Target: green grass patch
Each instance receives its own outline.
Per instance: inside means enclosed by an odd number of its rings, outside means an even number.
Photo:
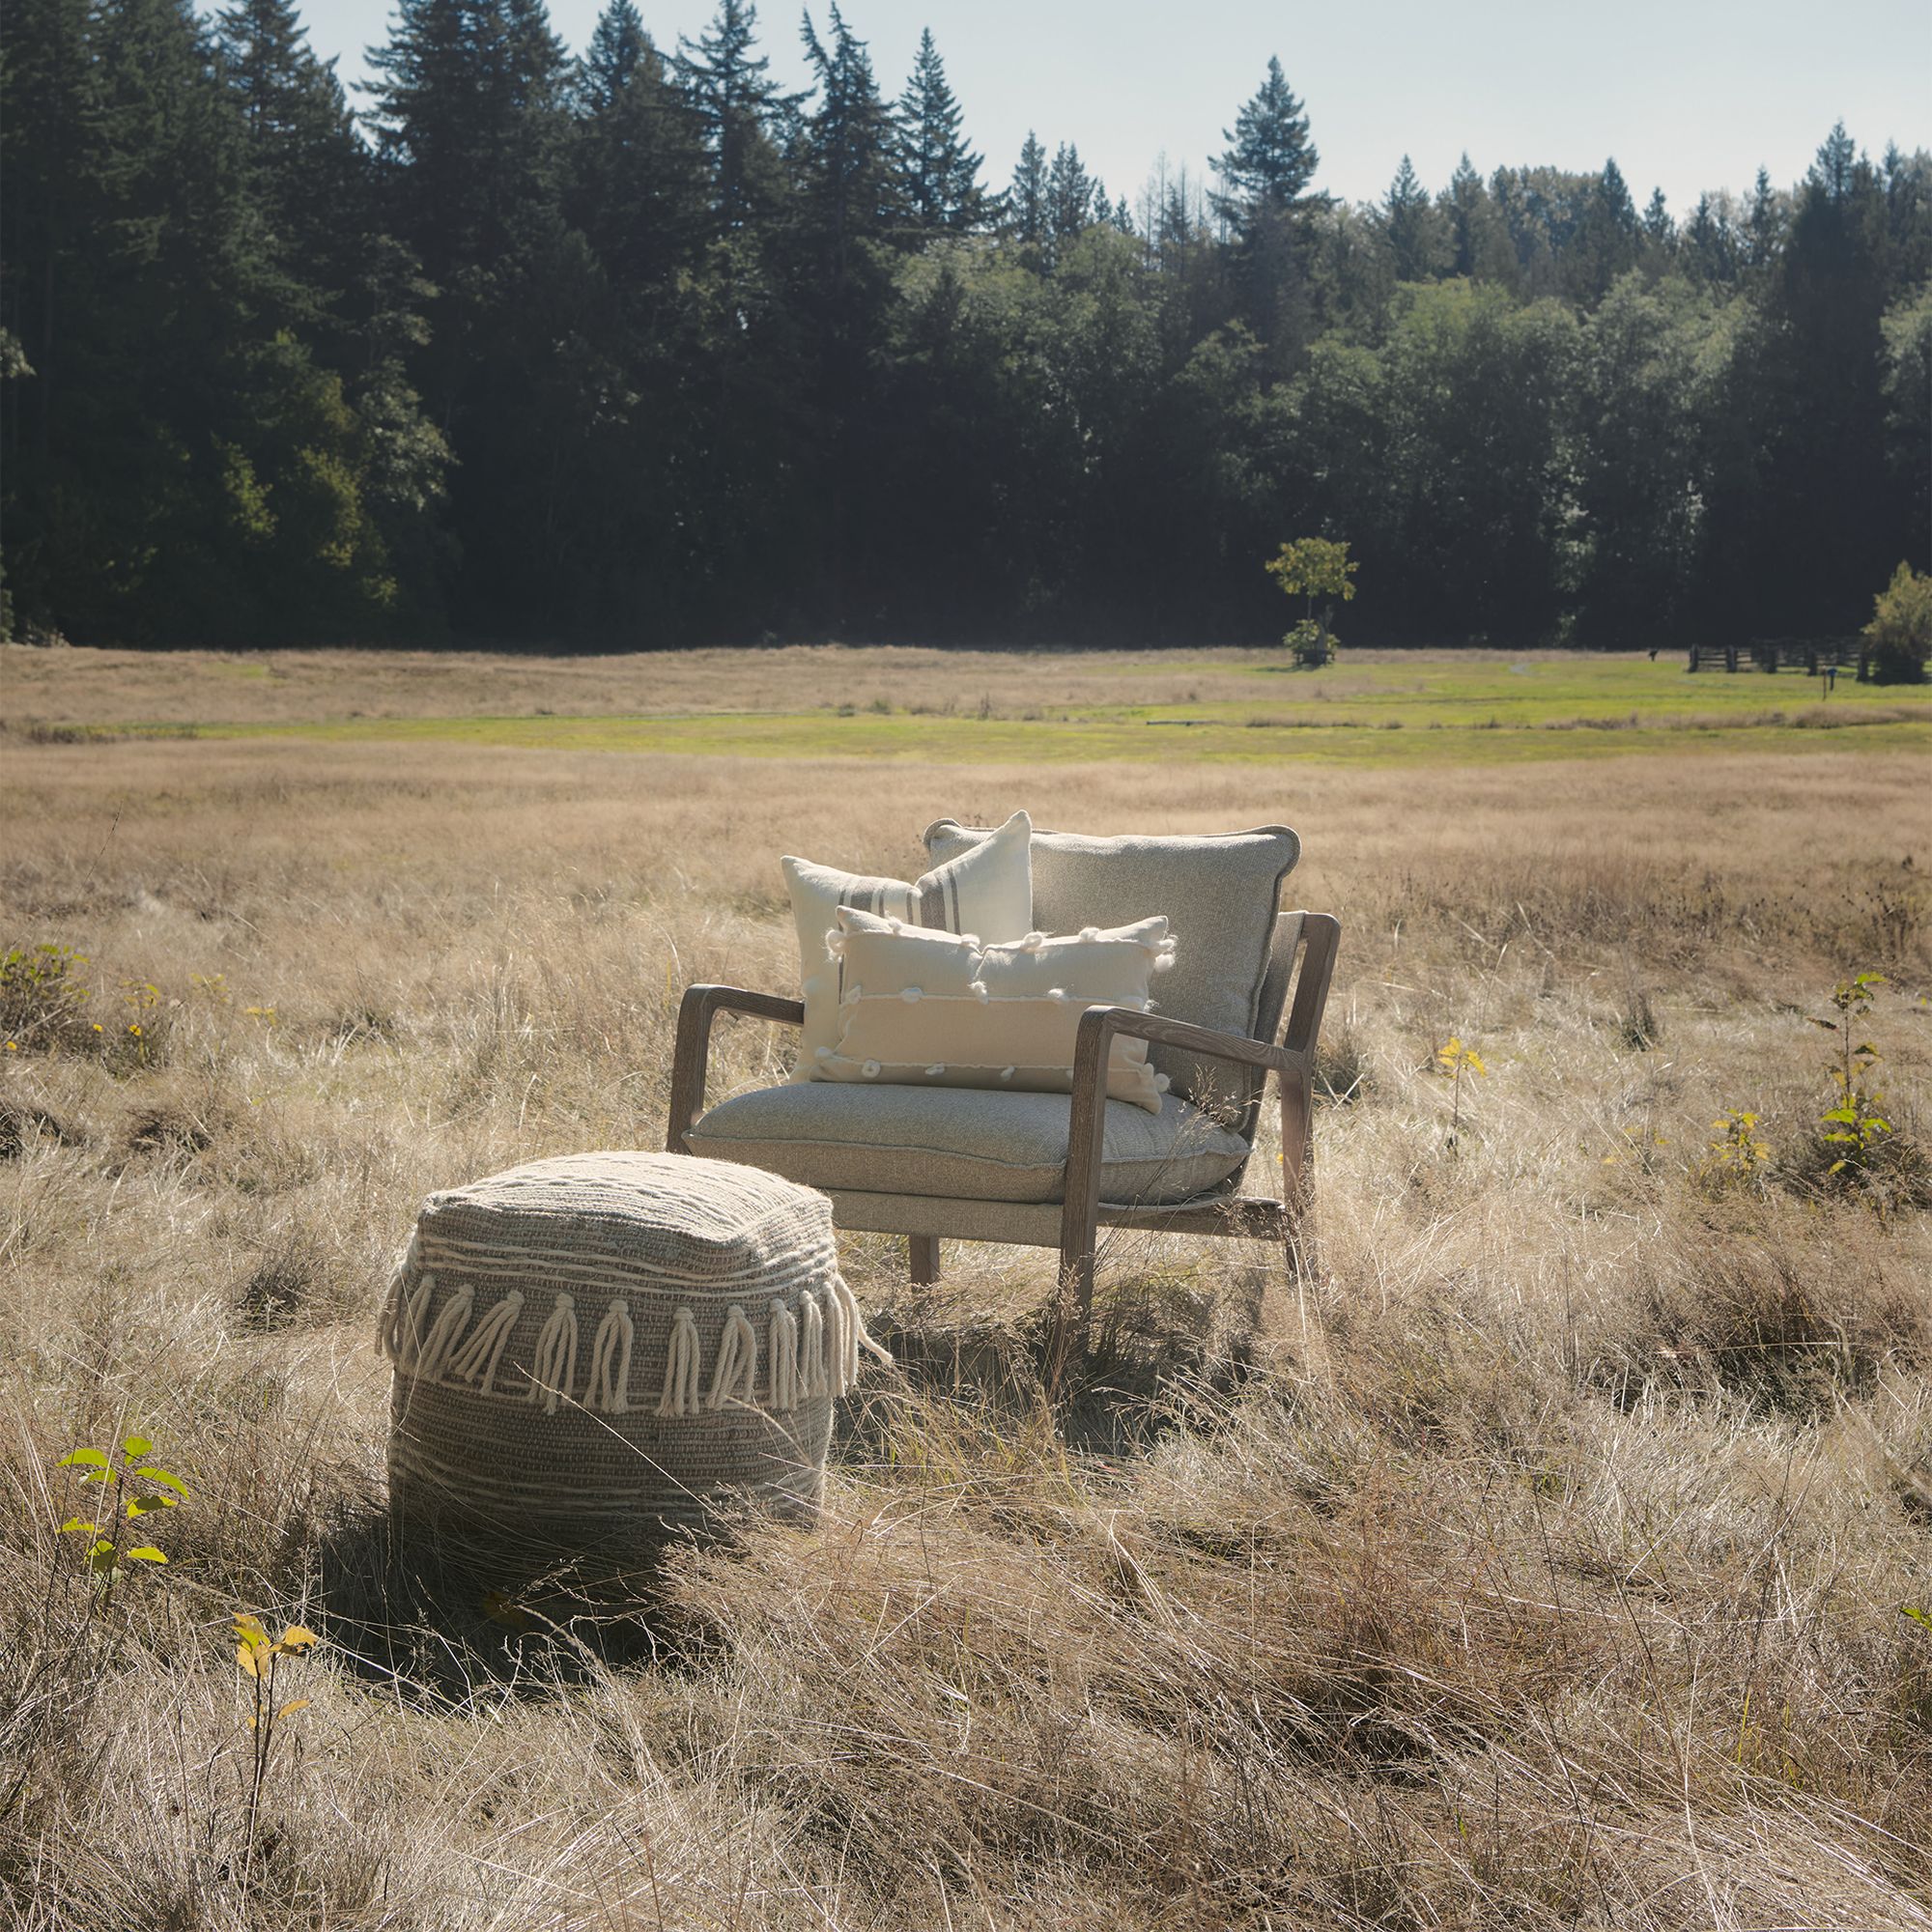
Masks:
[[[1038,701],[1022,701],[1009,677],[999,701],[978,696],[984,657],[962,661],[956,679],[926,669],[917,710],[865,695],[876,669],[855,662],[851,702],[798,709],[691,710],[690,705],[626,713],[537,712],[442,717],[353,717],[306,721],[27,725],[28,737],[66,743],[128,736],[294,737],[331,742],[464,744],[536,749],[790,757],[884,757],[935,762],[1310,762],[1385,766],[1496,764],[1664,751],[1847,747],[1887,750],[1932,745],[1932,696],[1841,680],[1828,701],[1819,681],[1797,672],[1685,672],[1681,658],[1439,653],[1349,657],[1318,671],[1295,670],[1272,660],[1235,656],[1197,662],[1056,656],[1028,661],[1026,683]],[[726,681],[725,703],[742,691],[755,705],[773,687]],[[1179,686],[1187,702],[1148,703],[1147,690]],[[223,670],[255,672],[259,667],[223,662]]]
[[[449,744],[549,750],[785,757],[900,758],[933,762],[1309,762],[1386,766],[1496,764],[1674,751],[1900,749],[1932,745],[1932,709],[1921,717],[1846,715],[1827,728],[1789,721],[1688,719],[1641,724],[1580,720],[1433,720],[1371,724],[1355,718],[1305,721],[1270,714],[1218,716],[1205,707],[1165,708],[1150,715],[1071,713],[1067,717],[1013,720],[867,713],[720,714],[681,717],[499,717],[341,721],[304,724],[203,725],[197,735],[214,740],[276,736],[343,743]]]

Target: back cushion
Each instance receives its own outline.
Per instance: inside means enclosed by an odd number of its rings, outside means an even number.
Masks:
[[[1034,830],[1031,842],[1034,925],[1048,933],[1073,933],[1087,926],[1115,926],[1164,915],[1177,943],[1174,967],[1161,978],[1156,1010],[1168,1016],[1251,1038],[1257,1025],[1281,884],[1299,857],[1299,838],[1285,826],[1222,835],[1096,837]],[[1244,1107],[1259,1082],[1248,1068],[1156,1045],[1150,1061],[1185,1096],[1219,1113]],[[947,863],[993,835],[946,818],[926,829],[924,843],[935,864]]]

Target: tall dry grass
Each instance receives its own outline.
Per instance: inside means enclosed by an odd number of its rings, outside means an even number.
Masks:
[[[1932,1240],[1910,1198],[1841,1199],[1804,1157],[1830,1043],[1804,1022],[1850,969],[1889,973],[1874,1025],[1900,1130],[1925,1138],[1928,832],[1918,771],[1858,754],[1417,774],[1188,769],[949,770],[201,743],[19,747],[0,766],[0,941],[77,947],[98,1016],[145,1027],[138,1047],[0,1055],[0,1898],[31,1928],[217,1927],[1907,1926],[1932,1924],[1932,1634],[1900,1606],[1932,1607]],[[782,987],[794,975],[774,860],[781,848],[902,873],[931,816],[997,817],[1022,802],[1045,824],[1206,828],[1287,818],[1307,845],[1294,895],[1346,921],[1318,1129],[1321,1272],[1298,1292],[1263,1249],[1140,1239],[1108,1251],[1095,1370],[1067,1415],[1044,1408],[1035,1374],[1050,1257],[950,1245],[942,1290],[915,1298],[893,1242],[854,1240],[852,1274],[905,1365],[872,1379],[840,1430],[824,1520],[681,1554],[648,1618],[596,1626],[540,1591],[490,1606],[384,1531],[380,1474],[387,1375],[367,1334],[384,1261],[425,1192],[543,1153],[657,1141],[677,993],[700,978]],[[58,1525],[74,1502],[58,1456],[129,1424],[152,1436],[195,1493],[156,1531],[173,1559],[92,1619]],[[227,1628],[238,1608],[318,1628],[252,1853],[242,1840],[248,1743]],[[1695,1173],[1723,1107],[1760,1113],[1772,1167],[1728,1186]],[[1455,1033],[1486,1057],[1453,1151],[1433,1050]],[[783,1042],[752,1025],[724,1039],[726,1085],[769,1075]]]

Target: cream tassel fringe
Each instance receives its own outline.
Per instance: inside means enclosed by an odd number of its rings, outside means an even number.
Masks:
[[[546,1414],[554,1414],[560,1399],[568,1399],[574,1382],[578,1344],[578,1326],[573,1296],[559,1293],[553,1311],[539,1333],[526,1399],[529,1403],[541,1403]]]
[[[822,1370],[824,1392],[836,1398],[844,1395],[849,1387],[846,1366],[848,1350],[848,1299],[839,1295],[837,1276],[824,1289],[824,1321],[825,1340]]]
[[[460,1285],[434,1316],[437,1277],[423,1273],[411,1290],[405,1267],[393,1279],[379,1321],[378,1343],[399,1372],[493,1396],[505,1349],[526,1302],[520,1290],[501,1296],[466,1335],[474,1306],[472,1289]],[[867,1332],[861,1308],[848,1286],[837,1274],[818,1291],[803,1291],[794,1308],[776,1298],[769,1306],[770,1408],[786,1413],[817,1395],[842,1396],[856,1386],[865,1352],[889,1365],[893,1358]],[[734,1404],[756,1405],[758,1394],[759,1334],[741,1304],[728,1307],[708,1395],[702,1393],[702,1347],[693,1308],[678,1306],[672,1322],[658,1417],[683,1418]],[[574,1297],[560,1293],[538,1337],[526,1400],[554,1415],[558,1403],[572,1399],[580,1337]],[[585,1404],[611,1414],[630,1413],[629,1380],[635,1346],[635,1326],[627,1300],[611,1301],[593,1339]]]
[[[495,1378],[508,1339],[525,1302],[521,1291],[512,1291],[497,1300],[458,1349],[453,1347],[442,1367],[442,1378],[448,1383],[475,1383],[480,1394],[493,1395]]]
[[[840,1276],[834,1274],[827,1293],[840,1313],[835,1331],[839,1349],[833,1376],[833,1394],[843,1395],[856,1386],[860,1372],[862,1350],[885,1365],[892,1365],[891,1353],[869,1336],[858,1301]]]
[[[807,1290],[800,1298],[801,1339],[800,1390],[807,1398],[824,1393],[827,1385],[825,1354],[825,1321],[819,1299],[815,1293]]]
[[[377,1347],[384,1356],[394,1362],[398,1354],[400,1344],[400,1323],[404,1302],[405,1272],[399,1268],[390,1280],[379,1316],[376,1334]]]
[[[701,1349],[694,1314],[690,1306],[680,1306],[675,1313],[668,1345],[663,1394],[656,1412],[661,1417],[682,1417],[698,1412]]]
[[[628,1412],[628,1381],[634,1339],[634,1327],[626,1300],[613,1299],[597,1331],[593,1345],[587,1398],[591,1406],[600,1408],[609,1414]]]
[[[771,1406],[774,1411],[790,1411],[795,1409],[802,1393],[799,1353],[799,1324],[797,1316],[781,1301],[774,1300],[770,1309]]]
[[[722,1408],[742,1379],[746,1404],[756,1404],[757,1333],[739,1303],[728,1307],[713,1378],[705,1406],[715,1412]]]
[[[422,1345],[415,1366],[415,1374],[424,1380],[437,1381],[443,1373],[450,1353],[460,1341],[472,1310],[474,1294],[468,1285],[460,1285],[451,1293],[437,1316]]]
[[[398,1360],[401,1347],[403,1315],[407,1300],[405,1287],[417,1257],[417,1235],[412,1232],[410,1239],[396,1259],[388,1283],[378,1322],[377,1340],[380,1350],[392,1361]]]
[[[400,1373],[414,1374],[426,1334],[429,1311],[435,1293],[436,1282],[435,1275],[427,1273],[421,1276],[400,1310],[394,1334],[393,1358]]]

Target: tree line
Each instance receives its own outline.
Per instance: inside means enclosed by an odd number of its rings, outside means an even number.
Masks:
[[[1680,220],[1657,192],[1640,208],[1618,168],[1460,167],[1433,193],[1406,158],[1379,203],[1354,206],[1322,192],[1309,114],[1274,60],[1204,177],[1165,172],[1129,200],[1093,178],[1072,141],[1029,139],[1004,182],[974,148],[930,34],[896,97],[836,5],[803,24],[811,86],[792,95],[772,80],[751,0],[724,0],[698,38],[658,46],[631,0],[611,0],[582,57],[571,59],[538,0],[401,0],[359,113],[287,0],[238,0],[204,23],[187,0],[13,0],[0,57],[0,539],[7,624],[94,641],[550,640],[643,646],[780,636],[1140,641],[1259,639],[1280,629],[1280,600],[1262,566],[1289,535],[1347,539],[1360,567],[1351,639],[1627,644],[1852,631],[1900,560],[1932,561],[1932,156],[1889,147],[1876,163],[1837,126],[1802,183],[1704,197]]]

